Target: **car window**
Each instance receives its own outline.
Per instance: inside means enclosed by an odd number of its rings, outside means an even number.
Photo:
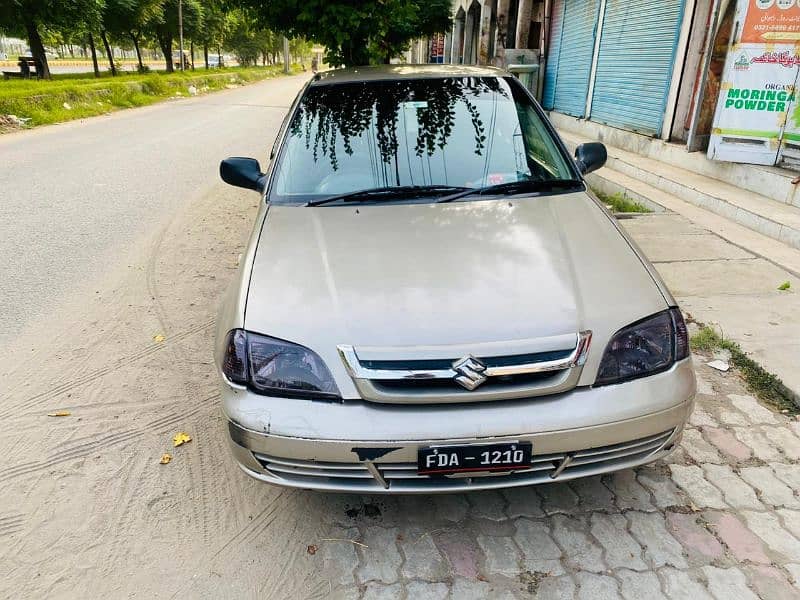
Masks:
[[[453,78],[360,82],[309,87],[300,102],[289,126],[270,192],[272,202],[300,203],[359,190],[397,186],[437,185],[475,188],[528,179],[541,180],[574,178],[574,174],[535,107],[524,91],[502,78]]]

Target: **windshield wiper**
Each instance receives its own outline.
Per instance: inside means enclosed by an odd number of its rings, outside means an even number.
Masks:
[[[430,194],[442,194],[450,192],[468,192],[473,189],[458,186],[438,185],[413,185],[409,186],[389,186],[355,191],[308,202],[306,206],[312,207],[340,201],[369,201],[379,199],[389,200],[414,198]]]
[[[555,190],[561,190],[574,188],[583,185],[582,181],[577,179],[553,179],[549,180],[524,180],[465,190],[441,198],[437,202],[441,203],[448,202],[469,196],[490,195],[507,195],[523,193],[534,193]]]

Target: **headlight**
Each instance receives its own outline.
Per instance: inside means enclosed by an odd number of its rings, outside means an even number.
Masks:
[[[226,343],[226,350],[222,365],[222,371],[230,381],[251,387],[255,391],[265,394],[288,397],[336,399],[341,398],[338,389],[327,367],[318,355],[305,347],[282,340],[235,329],[229,332]]]
[[[606,347],[598,372],[595,385],[603,385],[625,381],[667,370],[678,360],[685,359],[689,354],[688,336],[686,326],[679,309],[672,308],[626,327],[616,333]]]

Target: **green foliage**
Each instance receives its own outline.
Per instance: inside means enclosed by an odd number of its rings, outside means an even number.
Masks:
[[[720,349],[727,350],[731,354],[730,364],[739,371],[749,390],[765,402],[783,412],[796,414],[800,411],[794,401],[794,397],[778,377],[767,371],[743,352],[738,343],[723,338],[711,327],[704,325],[690,339],[691,348],[696,351],[700,351],[709,353]]]
[[[439,31],[446,31],[450,25],[451,5],[448,0],[315,0],[273,0],[266,2],[259,0],[237,0],[252,9],[268,27],[292,37],[300,37],[323,44],[328,50],[326,61],[333,66],[347,65],[352,66],[386,62],[406,49],[412,39]]]
[[[595,195],[605,204],[611,207],[612,212],[617,213],[649,213],[653,211],[641,203],[628,198],[622,193],[618,192],[611,195],[605,193],[597,189],[591,188]]]
[[[784,281],[778,288],[778,290],[782,291],[786,291],[790,289],[791,285],[792,284],[788,281]]]

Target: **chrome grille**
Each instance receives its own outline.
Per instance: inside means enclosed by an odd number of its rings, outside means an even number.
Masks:
[[[631,467],[648,461],[661,452],[671,448],[675,440],[674,429],[662,433],[618,444],[563,453],[532,456],[530,468],[506,473],[466,474],[433,477],[426,475],[417,475],[417,463],[404,463],[378,462],[373,463],[388,486],[390,492],[423,492],[427,490],[446,489],[456,491],[460,489],[513,486],[559,481]],[[371,492],[385,491],[383,487],[370,472],[365,463],[324,462],[283,458],[254,453],[255,458],[267,472],[296,487],[306,486],[324,489],[327,482],[331,488],[340,489],[346,487],[354,491]]]
[[[538,348],[538,351],[524,351],[507,355],[485,354],[476,349],[480,356],[458,354],[464,348],[440,347],[418,350],[414,348],[371,348],[359,349],[346,345],[338,346],[339,353],[362,398],[369,401],[388,403],[438,403],[517,399],[567,391],[577,385],[591,340],[591,331],[516,342],[515,347],[521,349]]]

